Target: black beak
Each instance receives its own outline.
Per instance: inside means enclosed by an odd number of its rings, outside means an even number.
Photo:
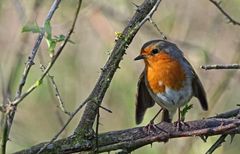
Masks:
[[[144,55],[140,55],[138,56],[134,59],[135,61],[138,60],[144,59],[146,57]]]

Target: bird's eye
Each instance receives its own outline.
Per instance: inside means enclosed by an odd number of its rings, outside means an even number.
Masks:
[[[154,49],[150,52],[153,54],[157,54],[158,53],[158,49]]]

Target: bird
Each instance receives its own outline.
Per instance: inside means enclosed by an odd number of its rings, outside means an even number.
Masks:
[[[137,84],[136,107],[135,118],[136,124],[140,124],[143,120],[146,110],[151,107],[156,103],[161,107],[161,109],[151,122],[155,119],[158,114],[163,110],[162,121],[168,122],[172,122],[173,117],[178,109],[178,122],[180,122],[180,108],[185,105],[190,101],[192,97],[196,97],[200,103],[203,110],[208,110],[208,104],[205,90],[198,76],[191,65],[184,56],[183,52],[173,43],[166,40],[157,39],[146,42],[142,47],[140,54],[133,60],[144,60],[145,67],[140,76]]]

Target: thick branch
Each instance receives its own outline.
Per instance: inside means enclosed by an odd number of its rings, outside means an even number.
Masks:
[[[97,110],[101,103],[106,91],[109,86],[115,72],[119,66],[120,61],[121,61],[126,49],[129,45],[137,32],[140,28],[152,15],[156,10],[161,0],[145,0],[142,5],[138,7],[136,12],[132,19],[129,22],[127,26],[124,30],[119,37],[113,50],[107,62],[103,68],[100,76],[92,92],[88,98],[87,100],[89,100],[87,104],[86,108],[79,124],[75,132],[79,133],[82,131],[86,131],[91,130],[97,114]]]
[[[240,123],[240,119],[227,119],[211,118],[213,119],[208,119],[186,122],[186,125],[182,126],[182,131],[178,131],[174,124],[170,123],[163,122],[157,125],[160,129],[156,129],[151,131],[149,135],[145,128],[146,127],[140,127],[123,130],[103,133],[98,136],[98,140],[99,152],[104,152],[122,149],[125,151],[130,152],[140,147],[150,144],[154,142],[165,142],[173,138],[187,137],[196,136],[210,136],[222,134],[235,133],[240,133],[239,127]],[[82,140],[75,135],[65,139],[59,140],[49,145],[43,153],[51,152],[62,153],[69,153],[85,151],[91,151],[95,149],[95,138],[93,138]],[[32,154],[37,152],[41,147],[43,143],[38,145],[34,146],[29,149],[17,152],[17,154]],[[162,129],[166,131],[166,132],[160,130]]]

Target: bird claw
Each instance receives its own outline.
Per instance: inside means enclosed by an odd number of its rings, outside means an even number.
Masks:
[[[182,127],[183,126],[191,127],[189,126],[190,125],[181,120],[177,120],[179,121],[174,122],[174,126],[177,127],[177,131],[182,131],[183,130]]]
[[[154,130],[156,127],[153,122],[152,120],[148,123],[150,124],[148,124],[144,127],[145,131],[147,131],[148,136],[149,135],[152,127]]]
[[[147,124],[144,128],[146,132],[147,130],[147,134],[150,135],[150,133],[151,129],[155,130],[159,130],[163,132],[168,134],[168,132],[156,125],[155,125],[153,121],[151,120],[148,125]]]

